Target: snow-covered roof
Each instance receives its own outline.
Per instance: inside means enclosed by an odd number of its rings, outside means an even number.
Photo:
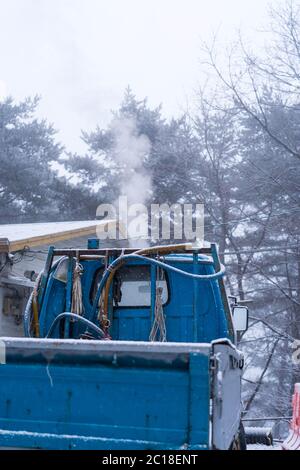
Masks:
[[[107,231],[116,226],[116,221],[114,220],[92,221],[87,221],[54,222],[46,223],[14,224],[0,225],[0,252],[12,252],[21,250],[25,247],[29,247],[47,245],[60,241],[83,236],[96,234],[96,229],[105,230]]]

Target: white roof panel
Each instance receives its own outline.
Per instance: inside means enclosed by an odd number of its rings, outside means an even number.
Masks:
[[[30,247],[35,246],[39,246],[45,244],[50,244],[55,242],[83,236],[84,235],[89,235],[96,234],[96,228],[98,227],[103,230],[108,230],[116,225],[116,221],[114,220],[90,221],[80,221],[58,222],[23,224],[14,224],[0,225],[0,252],[15,251],[22,249],[26,246]]]

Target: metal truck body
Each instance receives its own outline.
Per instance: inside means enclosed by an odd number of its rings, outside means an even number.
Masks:
[[[84,250],[75,253],[71,250],[59,251],[50,248],[47,262],[36,293],[38,304],[38,320],[35,314],[32,298],[25,313],[25,329],[28,338],[1,338],[4,361],[0,368],[0,447],[56,449],[228,449],[240,442],[242,354],[234,347],[235,335],[231,313],[225,292],[219,261],[215,247],[207,249],[170,253],[162,256],[152,252],[146,256],[120,254],[120,250]],[[119,271],[109,288],[106,330],[101,339],[96,335],[99,329],[105,330],[101,317],[101,289],[105,276],[113,272],[116,265]],[[69,316],[74,294],[74,268],[81,266],[80,280],[83,310],[80,315]],[[157,314],[158,292],[165,329],[166,341],[148,341]],[[119,259],[125,255],[120,267]]]

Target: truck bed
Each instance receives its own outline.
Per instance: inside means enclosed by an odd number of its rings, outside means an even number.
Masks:
[[[213,396],[216,368],[211,368],[211,362],[214,352],[214,344],[176,343],[161,343],[113,341],[62,340],[1,338],[4,363],[0,367],[0,447],[59,449],[208,449],[211,445],[211,401]],[[226,343],[224,356],[240,358],[232,345]]]
[[[189,445],[206,446],[208,442],[209,361],[210,345],[136,343],[132,342],[14,339],[3,339],[6,349],[6,363],[0,367],[0,446],[8,445],[44,448],[112,448],[127,448],[160,449],[174,447],[179,448]]]

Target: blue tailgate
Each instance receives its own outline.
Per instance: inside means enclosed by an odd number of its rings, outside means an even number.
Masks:
[[[209,418],[210,376],[209,367],[211,350],[209,344],[131,342],[117,341],[50,340],[2,338],[6,349],[6,363],[0,366],[0,447],[59,449],[207,449],[209,445]]]

